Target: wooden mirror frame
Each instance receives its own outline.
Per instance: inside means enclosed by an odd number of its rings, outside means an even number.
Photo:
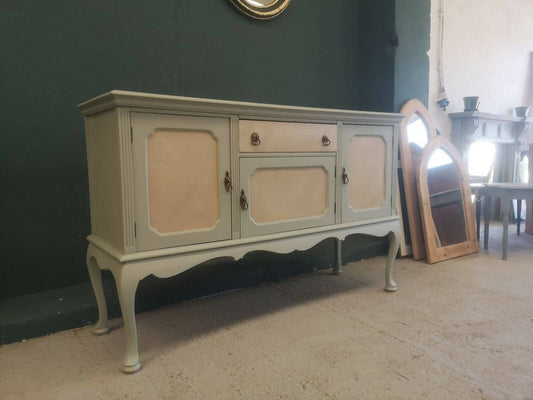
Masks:
[[[288,6],[291,0],[272,0],[268,5],[264,6],[257,6],[253,4],[247,0],[230,0],[233,5],[243,13],[248,16],[255,19],[264,20],[271,19],[277,16],[283,12]]]
[[[433,138],[437,136],[436,130],[429,113],[425,106],[418,99],[410,99],[402,106],[401,113],[405,115],[399,127],[399,148],[400,152],[403,181],[409,229],[411,240],[413,259],[418,260],[424,259],[426,255],[417,190],[416,179],[416,173],[420,158],[418,157],[413,157],[408,141],[407,126],[413,115],[418,114],[422,119],[428,131],[428,143]]]
[[[478,242],[476,234],[468,175],[463,164],[461,156],[454,146],[448,140],[441,136],[436,136],[427,143],[422,152],[416,178],[420,206],[427,259],[429,264],[477,252],[478,250]],[[464,220],[465,232],[467,240],[462,242],[440,247],[436,245],[437,235],[432,213],[429,195],[427,166],[431,155],[438,149],[442,149],[450,156],[457,170],[461,192]]]

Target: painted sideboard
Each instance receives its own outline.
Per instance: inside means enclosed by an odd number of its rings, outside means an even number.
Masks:
[[[112,91],[78,105],[85,118],[91,214],[91,234],[88,238],[87,264],[99,311],[95,334],[108,333],[106,304],[102,287],[101,269],[110,269],[115,279],[126,332],[126,349],[122,368],[126,373],[140,370],[134,304],[138,282],[149,275],[165,278],[181,273],[205,261],[220,257],[242,258],[249,251],[260,250],[282,253],[307,249],[328,238],[335,238],[335,274],[341,274],[341,241],[353,234],[388,236],[390,243],[385,269],[385,291],[395,291],[397,287],[391,274],[399,243],[400,228],[395,206],[397,132],[401,114],[322,109],[202,99],[119,91]]]

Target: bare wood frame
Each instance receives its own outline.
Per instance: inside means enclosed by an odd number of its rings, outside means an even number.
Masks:
[[[401,113],[405,115],[399,127],[399,148],[401,159],[401,163],[409,229],[414,260],[420,260],[425,258],[426,254],[420,214],[420,208],[417,191],[416,180],[416,173],[420,158],[420,153],[414,153],[409,144],[407,132],[407,127],[409,122],[414,115],[418,115],[426,126],[428,134],[428,142],[433,138],[437,136],[436,129],[429,113],[425,106],[418,99],[410,99],[402,106]]]
[[[460,154],[453,145],[448,140],[441,136],[436,136],[428,142],[422,151],[416,177],[425,245],[427,256],[427,260],[429,264],[477,252],[478,250],[478,242],[475,227],[468,174],[465,169]],[[430,158],[434,151],[440,148],[445,151],[451,158],[457,170],[461,192],[463,214],[465,219],[464,223],[466,232],[466,240],[462,242],[445,246],[436,246],[439,241],[433,218],[429,195],[428,180],[428,170],[427,166]]]

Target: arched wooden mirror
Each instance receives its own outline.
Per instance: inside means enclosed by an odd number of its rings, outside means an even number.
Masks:
[[[417,175],[417,183],[427,258],[429,264],[479,251],[475,229],[468,176],[462,163],[461,157],[453,145],[445,138],[438,136],[429,141],[425,146],[421,154]]]
[[[399,145],[403,183],[403,189],[405,201],[405,209],[407,213],[407,224],[404,223],[404,237],[410,238],[410,243],[412,247],[413,259],[418,260],[425,258],[426,254],[420,214],[420,208],[418,198],[416,182],[416,171],[418,167],[421,153],[426,144],[433,138],[437,136],[436,131],[428,111],[422,103],[416,99],[411,99],[404,104],[400,112],[405,115],[400,125],[399,141]]]
[[[274,18],[280,14],[286,9],[289,4],[291,0],[230,0],[239,10],[250,17],[257,19],[262,19],[262,20]]]

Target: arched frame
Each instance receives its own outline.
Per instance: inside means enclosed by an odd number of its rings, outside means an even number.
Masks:
[[[411,99],[404,104],[400,112],[405,115],[399,127],[399,148],[406,205],[409,229],[411,239],[412,251],[414,260],[420,260],[425,258],[426,254],[420,214],[420,207],[417,194],[416,173],[419,163],[421,154],[413,149],[409,143],[407,130],[407,126],[414,116],[418,116],[425,125],[428,136],[428,142],[433,138],[437,136],[436,130],[429,113],[425,106],[418,99]]]
[[[478,242],[475,227],[468,175],[463,165],[462,158],[457,150],[448,140],[441,136],[436,136],[427,143],[422,152],[416,178],[425,245],[427,256],[427,260],[429,264],[477,252],[478,250]],[[457,171],[461,193],[462,206],[462,210],[464,217],[464,223],[466,240],[452,244],[439,246],[440,240],[433,218],[429,193],[428,180],[428,164],[431,156],[437,149],[441,149],[450,156]]]

